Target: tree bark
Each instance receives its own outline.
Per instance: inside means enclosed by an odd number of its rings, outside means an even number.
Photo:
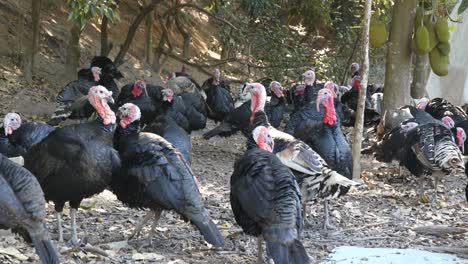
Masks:
[[[102,19],[101,26],[101,50],[100,55],[104,56],[108,56],[111,50],[111,44],[109,43],[108,32],[108,27],[109,21],[107,17],[105,15]]]
[[[177,29],[181,34],[183,38],[183,52],[182,54],[183,58],[188,59],[189,57],[189,52],[190,44],[192,39],[190,34],[185,30],[180,20],[180,12],[177,12],[175,16],[175,24],[177,28]]]
[[[147,63],[152,63],[153,59],[153,55],[152,38],[152,33],[153,17],[153,13],[151,13],[146,17],[145,22],[145,59]]]
[[[79,39],[80,41],[81,30],[79,22],[74,22],[72,27],[70,31],[70,37],[67,48],[66,60],[65,71],[65,75],[67,80],[75,80],[77,77],[77,69],[79,66],[80,54]]]
[[[413,80],[411,88],[411,97],[416,98],[420,98],[426,95],[427,93],[425,88],[427,83],[430,72],[430,68],[429,59],[428,55],[419,55],[415,54],[415,59],[413,76]]]
[[[365,8],[361,47],[361,61],[362,77],[360,85],[359,96],[355,122],[354,137],[352,149],[353,165],[353,179],[360,179],[361,169],[361,148],[363,135],[364,119],[364,114],[366,95],[369,72],[369,32],[371,13],[372,0],[366,0],[364,7]]]
[[[157,4],[158,4],[163,1],[161,0],[151,0],[151,2],[140,11],[140,12],[135,18],[130,26],[125,40],[121,48],[114,61],[115,66],[119,66],[123,63],[123,59],[128,51],[133,40],[137,30],[139,26],[143,20],[149,13],[153,11]]]
[[[153,64],[153,68],[156,72],[160,74],[162,67],[169,57],[167,55],[164,59],[163,56],[165,53],[169,54],[173,51],[173,46],[169,38],[168,29],[170,26],[171,20],[170,22],[170,17],[167,17],[165,23],[162,18],[159,19],[162,31],[161,39],[160,39],[154,58]],[[164,51],[164,47],[167,42],[169,49],[167,52]]]
[[[414,21],[415,11],[417,0],[396,0],[394,4],[387,55],[385,79],[385,92],[383,100],[383,113],[387,110],[395,109],[410,102],[410,86],[412,59],[411,39]]]
[[[26,50],[24,65],[24,72],[26,80],[31,83],[36,58],[38,51],[40,35],[40,16],[41,4],[42,0],[32,0],[31,10],[32,14],[31,13],[32,21],[32,40]]]

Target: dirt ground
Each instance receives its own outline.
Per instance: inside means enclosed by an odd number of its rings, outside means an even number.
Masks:
[[[138,220],[145,215],[144,211],[129,209],[122,205],[111,192],[107,191],[84,201],[84,205],[96,204],[94,208],[78,211],[78,235],[95,248],[103,250],[100,254],[93,250],[73,249],[58,244],[64,263],[256,263],[256,240],[241,233],[241,229],[235,222],[229,203],[229,181],[234,161],[243,153],[245,140],[240,134],[227,139],[217,138],[206,141],[201,137],[202,131],[193,133],[193,170],[201,182],[201,190],[211,216],[227,240],[224,248],[216,249],[206,244],[197,230],[183,221],[173,212],[165,212],[159,224],[151,247],[144,245],[150,226],[145,227],[141,238],[129,241],[127,239]],[[351,245],[368,247],[425,248],[467,248],[468,205],[464,199],[465,178],[456,176],[445,179],[439,190],[437,203],[431,206],[422,202],[416,192],[417,184],[412,177],[402,177],[398,175],[398,167],[373,161],[371,157],[364,157],[364,166],[363,179],[368,187],[362,190],[353,190],[346,196],[332,203],[332,223],[338,228],[328,233],[324,232],[321,227],[323,207],[319,204],[309,206],[308,218],[313,224],[305,228],[303,235],[303,242],[314,263],[324,260],[334,247],[342,245]],[[18,250],[8,255],[0,252],[0,263],[37,263],[38,259],[32,247],[10,233],[2,231],[0,238],[0,249]],[[434,225],[457,227],[459,232],[432,235],[419,232],[418,227]],[[53,239],[57,238],[53,205],[49,204],[47,222]],[[65,238],[69,237],[69,211],[65,210],[64,216],[65,230]],[[215,126],[211,121],[209,127]],[[103,251],[108,257],[102,256]]]

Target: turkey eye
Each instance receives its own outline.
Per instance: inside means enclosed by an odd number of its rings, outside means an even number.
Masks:
[[[14,121],[14,119],[10,119],[10,121]]]

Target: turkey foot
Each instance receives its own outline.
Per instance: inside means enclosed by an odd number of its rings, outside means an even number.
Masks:
[[[63,240],[63,235],[62,218],[62,212],[56,212],[57,229],[57,230],[59,234],[58,242],[61,243],[63,243],[64,239]]]
[[[331,224],[329,218],[329,201],[325,200],[324,203],[324,220],[323,229],[326,231],[330,230],[334,230],[337,228]]]
[[[70,215],[71,219],[71,226],[72,232],[71,239],[66,243],[72,246],[78,246],[80,241],[79,241],[77,236],[76,219],[76,213],[77,209],[72,208],[71,211]]]
[[[129,238],[129,240],[133,238],[134,236],[138,237],[140,233],[143,226],[153,217],[153,221],[151,229],[149,235],[148,235],[146,243],[139,247],[139,249],[149,246],[152,247],[152,239],[154,235],[155,231],[156,228],[162,213],[162,210],[155,210],[147,213],[147,214],[143,219],[137,226]]]
[[[144,217],[137,225],[129,237],[128,240],[130,240],[134,238],[138,238],[140,234],[141,230],[146,223],[153,217],[154,217],[154,213],[153,211],[149,211]]]
[[[263,238],[264,237],[260,236],[258,237],[257,238],[257,264],[264,264],[263,251]]]

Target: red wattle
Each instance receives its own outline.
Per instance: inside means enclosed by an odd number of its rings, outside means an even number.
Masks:
[[[360,81],[359,79],[355,79],[353,84],[353,88],[358,91],[359,91],[360,87]]]
[[[131,92],[134,97],[137,97],[141,95],[142,93],[141,88],[140,90],[137,86],[137,84],[135,84]]]
[[[327,98],[325,103],[324,106],[324,113],[323,122],[328,125],[333,125],[337,120],[336,113],[334,105],[333,96],[332,98],[331,96]]]

